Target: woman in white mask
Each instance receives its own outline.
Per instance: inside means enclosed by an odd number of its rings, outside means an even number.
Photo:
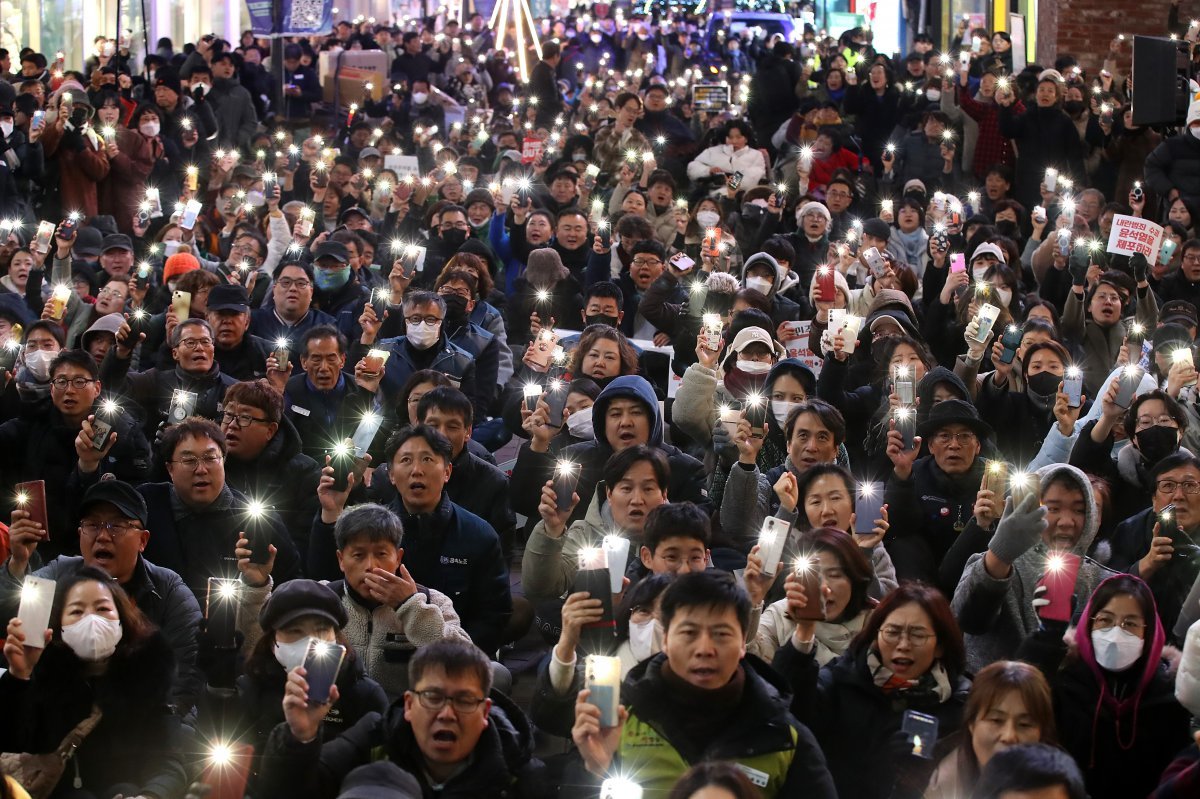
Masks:
[[[379,683],[365,675],[363,664],[343,632],[349,619],[346,603],[357,603],[364,639],[368,634],[370,611],[379,605],[362,586],[362,577],[374,567],[388,568],[379,559],[380,550],[396,551],[389,540],[364,541],[361,535],[345,548],[344,570],[347,580],[328,585],[305,579],[292,580],[276,587],[258,615],[258,624],[262,634],[246,658],[244,673],[237,681],[238,703],[243,719],[240,729],[252,729],[256,733],[251,742],[257,754],[265,751],[269,733],[277,723],[284,721],[282,702],[288,673],[304,664],[311,645],[317,642],[347,645],[347,651],[335,683],[337,690],[335,705],[338,712],[330,714],[323,726],[325,741],[337,737],[369,712],[384,712],[389,701]],[[365,596],[359,594],[350,584],[355,584]]]
[[[18,391],[23,401],[30,401],[49,397],[50,365],[64,345],[62,328],[56,323],[46,320],[40,320],[27,327],[24,344],[16,371],[16,379]]]
[[[1095,799],[1140,796],[1153,792],[1161,774],[1177,752],[1190,743],[1189,714],[1175,699],[1173,670],[1162,658],[1166,637],[1151,588],[1135,575],[1115,575],[1100,583],[1084,607],[1074,634],[1077,656],[1065,660],[1068,648],[1062,637],[1067,623],[1047,621],[1022,644],[1018,657],[1036,665],[1051,678],[1059,743],[1082,768],[1089,795]]]
[[[45,601],[52,604],[48,629],[33,631],[16,618],[9,622],[4,650],[9,670],[0,677],[0,715],[8,721],[0,735],[0,748],[7,752],[52,753],[77,726],[91,718],[91,730],[67,762],[53,795],[66,795],[74,785],[81,796],[181,796],[187,785],[180,720],[169,705],[175,669],[170,646],[108,574],[94,567],[84,567],[70,577],[59,581]]]
[[[121,232],[133,234],[132,225],[145,196],[146,185],[163,186],[160,200],[168,209],[171,198],[166,195],[171,184],[166,158],[174,163],[160,134],[162,125],[159,110],[151,104],[142,104],[131,116],[127,127],[116,121],[112,123],[104,122],[100,129],[112,168],[107,176],[97,186],[100,213],[113,215]],[[103,122],[109,101],[104,100],[97,112],[97,118]]]
[[[677,233],[672,246],[684,252],[699,266],[711,266],[711,272],[729,272],[735,275],[742,274],[743,255],[728,217],[723,213],[716,199],[706,197],[695,203],[689,212],[687,208],[676,208]],[[706,256],[705,240],[718,247],[719,257]]]

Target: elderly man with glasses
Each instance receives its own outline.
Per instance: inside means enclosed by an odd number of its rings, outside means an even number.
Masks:
[[[179,575],[144,558],[142,554],[151,536],[145,500],[131,485],[118,480],[107,480],[94,484],[83,496],[77,535],[81,556],[60,556],[42,567],[45,554],[42,533],[26,514],[16,514],[10,529],[11,555],[0,573],[0,620],[5,624],[17,613],[21,586],[27,574],[53,581],[66,580],[85,567],[100,568],[121,585],[137,606],[162,633],[175,655],[177,671],[171,698],[178,712],[185,713],[194,706],[203,688],[204,680],[196,665],[197,643],[201,613],[198,603]],[[55,531],[65,537],[69,531]]]
[[[0,471],[5,487],[29,480],[45,480],[47,520],[51,529],[41,531],[42,554],[48,560],[59,554],[79,554],[79,541],[69,533],[78,519],[78,498],[104,471],[132,481],[145,480],[150,468],[150,447],[138,424],[128,413],[103,395],[95,360],[83,350],[62,350],[55,355],[50,366],[50,403],[31,406],[25,413],[0,425],[0,451],[8,454]],[[111,426],[111,431],[99,447],[92,445],[97,418]],[[14,510],[15,492],[4,492],[5,510]]]
[[[175,367],[171,369],[152,368],[131,374],[129,370],[132,353],[137,344],[145,339],[145,332],[134,336],[127,321],[117,333],[115,346],[109,350],[101,367],[100,377],[116,394],[140,408],[147,438],[154,436],[158,428],[170,421],[172,406],[185,408],[184,416],[196,415],[216,421],[225,390],[237,380],[222,372],[215,358],[215,337],[211,325],[203,319],[187,319],[172,330],[169,340]]]

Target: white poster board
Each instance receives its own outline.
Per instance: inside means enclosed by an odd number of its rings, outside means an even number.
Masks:
[[[1010,13],[1008,21],[1008,31],[1011,37],[1012,75],[1019,75],[1024,69],[1027,62],[1027,52],[1025,18],[1023,14],[1015,13]]]
[[[1110,253],[1126,256],[1141,252],[1151,264],[1156,261],[1163,236],[1164,230],[1161,226],[1138,217],[1123,215],[1114,216],[1106,251]]]
[[[803,364],[811,369],[815,375],[819,376],[823,361],[810,349],[809,340],[811,328],[811,320],[791,322],[794,337],[782,342],[788,357],[800,360]]]

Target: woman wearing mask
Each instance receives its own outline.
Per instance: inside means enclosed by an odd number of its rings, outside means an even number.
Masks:
[[[595,439],[591,408],[600,392],[600,386],[593,380],[586,378],[576,378],[570,382],[565,406],[566,418],[566,434],[550,445],[553,451],[572,444]]]
[[[800,544],[816,558],[821,576],[822,601],[825,620],[816,622],[813,632],[816,643],[815,661],[823,667],[845,652],[853,638],[861,631],[877,601],[871,594],[883,595],[896,586],[895,579],[879,581],[870,559],[872,550],[861,547],[857,541],[841,529],[833,527],[817,527],[802,535]],[[763,610],[754,639],[747,647],[748,651],[770,663],[782,642],[792,639],[796,647],[797,615],[800,608],[785,597],[771,603]],[[747,566],[746,579],[752,602],[761,602],[759,557],[756,550]],[[783,590],[786,594],[797,579],[792,570],[786,569]],[[843,504],[852,505],[853,491],[847,491]],[[822,477],[808,483],[819,491]]]
[[[788,678],[794,690],[792,710],[817,736],[840,795],[862,799],[919,797],[927,784],[934,761],[915,756],[913,735],[900,730],[907,709],[934,716],[939,722],[938,736],[944,738],[959,730],[969,684],[964,677],[964,652],[961,632],[944,597],[933,588],[919,583],[904,583],[880,602],[844,654],[822,667],[817,663],[816,622],[799,620],[796,633],[775,653],[774,667]],[[801,583],[795,579],[788,587],[789,599],[798,610],[820,598],[808,597]],[[863,752],[872,752],[868,768],[864,768]]]
[[[1189,743],[1189,713],[1174,699],[1174,678],[1163,656],[1165,636],[1150,587],[1133,575],[1117,575],[1100,583],[1084,608],[1075,636],[1077,654],[1068,660],[1064,623],[1043,620],[1041,629],[1031,635],[1022,646],[1018,657],[1039,666],[1053,687],[1055,717],[1063,748],[1075,759],[1084,773],[1087,790],[1092,799],[1114,799],[1148,795],[1175,754]]]
[[[981,771],[996,753],[1020,744],[1040,743],[1055,744],[1057,739],[1050,687],[1041,673],[1034,666],[1017,661],[998,661],[981,670],[974,678],[964,711],[965,727],[959,734],[959,743],[938,765],[925,792],[925,799],[957,799],[971,795]]]
[[[925,229],[923,205],[913,198],[905,198],[899,201],[894,213],[894,223],[887,249],[898,261],[912,266],[917,274],[918,282],[922,277],[927,260],[929,236]]]
[[[677,220],[678,228],[673,248],[683,252],[697,264],[716,271],[740,274],[743,261],[743,256],[734,231],[717,200],[706,197],[695,203],[689,215],[680,213]],[[705,241],[711,231],[720,229],[719,254],[715,257],[705,255]]]
[[[60,324],[47,320],[40,320],[28,326],[25,332],[24,347],[19,356],[15,374],[16,379],[9,384],[15,388],[22,404],[48,399],[50,395],[50,365],[59,352],[64,348],[64,332]],[[6,386],[6,392],[14,390]]]
[[[305,579],[298,579],[279,585],[262,608],[258,620],[262,634],[247,657],[244,672],[237,680],[238,704],[242,713],[241,729],[250,731],[249,740],[258,756],[253,771],[257,773],[259,760],[272,730],[283,720],[282,701],[288,673],[303,664],[312,642],[336,643],[348,647],[335,683],[337,687],[336,713],[331,713],[322,728],[325,742],[338,737],[369,712],[385,712],[389,703],[382,687],[364,674],[362,663],[342,632],[349,618],[339,596],[326,585]]]
[[[91,729],[68,761],[52,796],[182,796],[188,781],[183,759],[185,736],[181,724],[168,705],[174,666],[171,648],[108,573],[87,566],[56,586],[50,630],[29,630],[16,618],[9,622],[4,650],[9,669],[0,679],[0,711],[7,720],[0,732],[0,749],[10,752],[53,753],[73,730]],[[44,649],[27,645],[34,637],[44,642]]]
[[[144,104],[138,107],[130,117],[128,128],[113,124],[114,136],[104,141],[111,168],[109,174],[99,185],[99,199],[101,211],[114,217],[121,232],[132,234],[134,219],[144,198],[146,185],[157,186],[164,209],[170,208],[178,194],[179,159],[173,143],[160,136],[161,126],[160,112],[155,105]],[[102,120],[105,114],[103,106],[97,114]]]

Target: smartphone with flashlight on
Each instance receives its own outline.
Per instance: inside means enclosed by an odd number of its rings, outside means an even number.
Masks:
[[[761,437],[764,432],[770,403],[762,396],[750,395],[746,400],[743,414],[750,426],[753,434]]]
[[[214,647],[220,649],[233,649],[237,646],[235,635],[240,604],[239,597],[239,581],[235,579],[212,577],[207,579],[205,605],[205,630]]]
[[[875,520],[882,518],[882,511],[885,495],[885,485],[881,482],[862,481],[857,484],[855,495],[855,524],[856,532],[863,533],[868,533],[873,529]]]
[[[251,552],[248,562],[258,565],[265,565],[270,560],[270,533],[268,527],[269,521],[266,510],[257,503],[251,503],[246,511],[244,528],[242,532],[248,543],[247,547]]]
[[[895,429],[901,433],[903,444],[905,450],[912,450],[915,445],[916,425],[916,415],[914,409],[910,408],[901,407],[894,410],[893,418]]]
[[[1021,343],[1023,335],[1022,329],[1016,325],[1008,325],[1001,337],[1001,343],[1002,349],[1000,357],[1001,363],[1007,364],[1011,364]]]
[[[581,469],[580,464],[567,461],[559,461],[556,465],[553,486],[556,498],[556,509],[561,512],[565,511],[571,506],[576,488],[578,484]]]
[[[834,302],[836,298],[836,287],[834,274],[834,270],[829,267],[820,267],[817,271],[816,284],[817,288],[816,295],[816,299],[821,302]]]
[[[601,600],[601,617],[596,621],[583,626],[581,640],[585,641],[584,650],[590,653],[601,654],[603,650],[611,648],[612,640],[617,634],[612,600],[611,581],[603,549],[581,549],[579,568],[573,580],[572,593],[587,593],[591,599]]]
[[[1045,592],[1041,597],[1049,602],[1037,612],[1041,618],[1053,621],[1070,622],[1072,615],[1072,602],[1081,561],[1080,555],[1069,552],[1054,552],[1047,556],[1046,570],[1036,584],[1038,588],[1045,587]]]
[[[304,660],[305,678],[308,684],[308,704],[313,706],[325,704],[330,701],[331,693],[347,651],[346,647],[340,644],[313,639]]]
[[[20,600],[17,617],[21,621],[25,636],[25,647],[43,649],[45,646],[45,630],[49,628],[56,585],[55,581],[31,575],[27,575],[21,585]]]
[[[31,521],[39,523],[46,534],[45,540],[49,540],[49,529],[45,483],[44,479],[25,482],[15,484],[17,508],[27,513]]]
[[[1119,379],[1119,389],[1114,401],[1117,406],[1123,408],[1128,408],[1131,403],[1136,391],[1142,380],[1144,373],[1141,367],[1131,363],[1123,369]]]
[[[1068,399],[1068,407],[1073,408],[1079,408],[1082,403],[1083,375],[1082,370],[1077,367],[1069,367],[1066,371],[1063,381],[1063,390]]]
[[[805,591],[806,605],[799,614],[793,616],[793,620],[818,621],[826,621],[824,598],[822,592],[822,576],[820,568],[820,562],[813,553],[798,555],[793,565],[795,575]]]

